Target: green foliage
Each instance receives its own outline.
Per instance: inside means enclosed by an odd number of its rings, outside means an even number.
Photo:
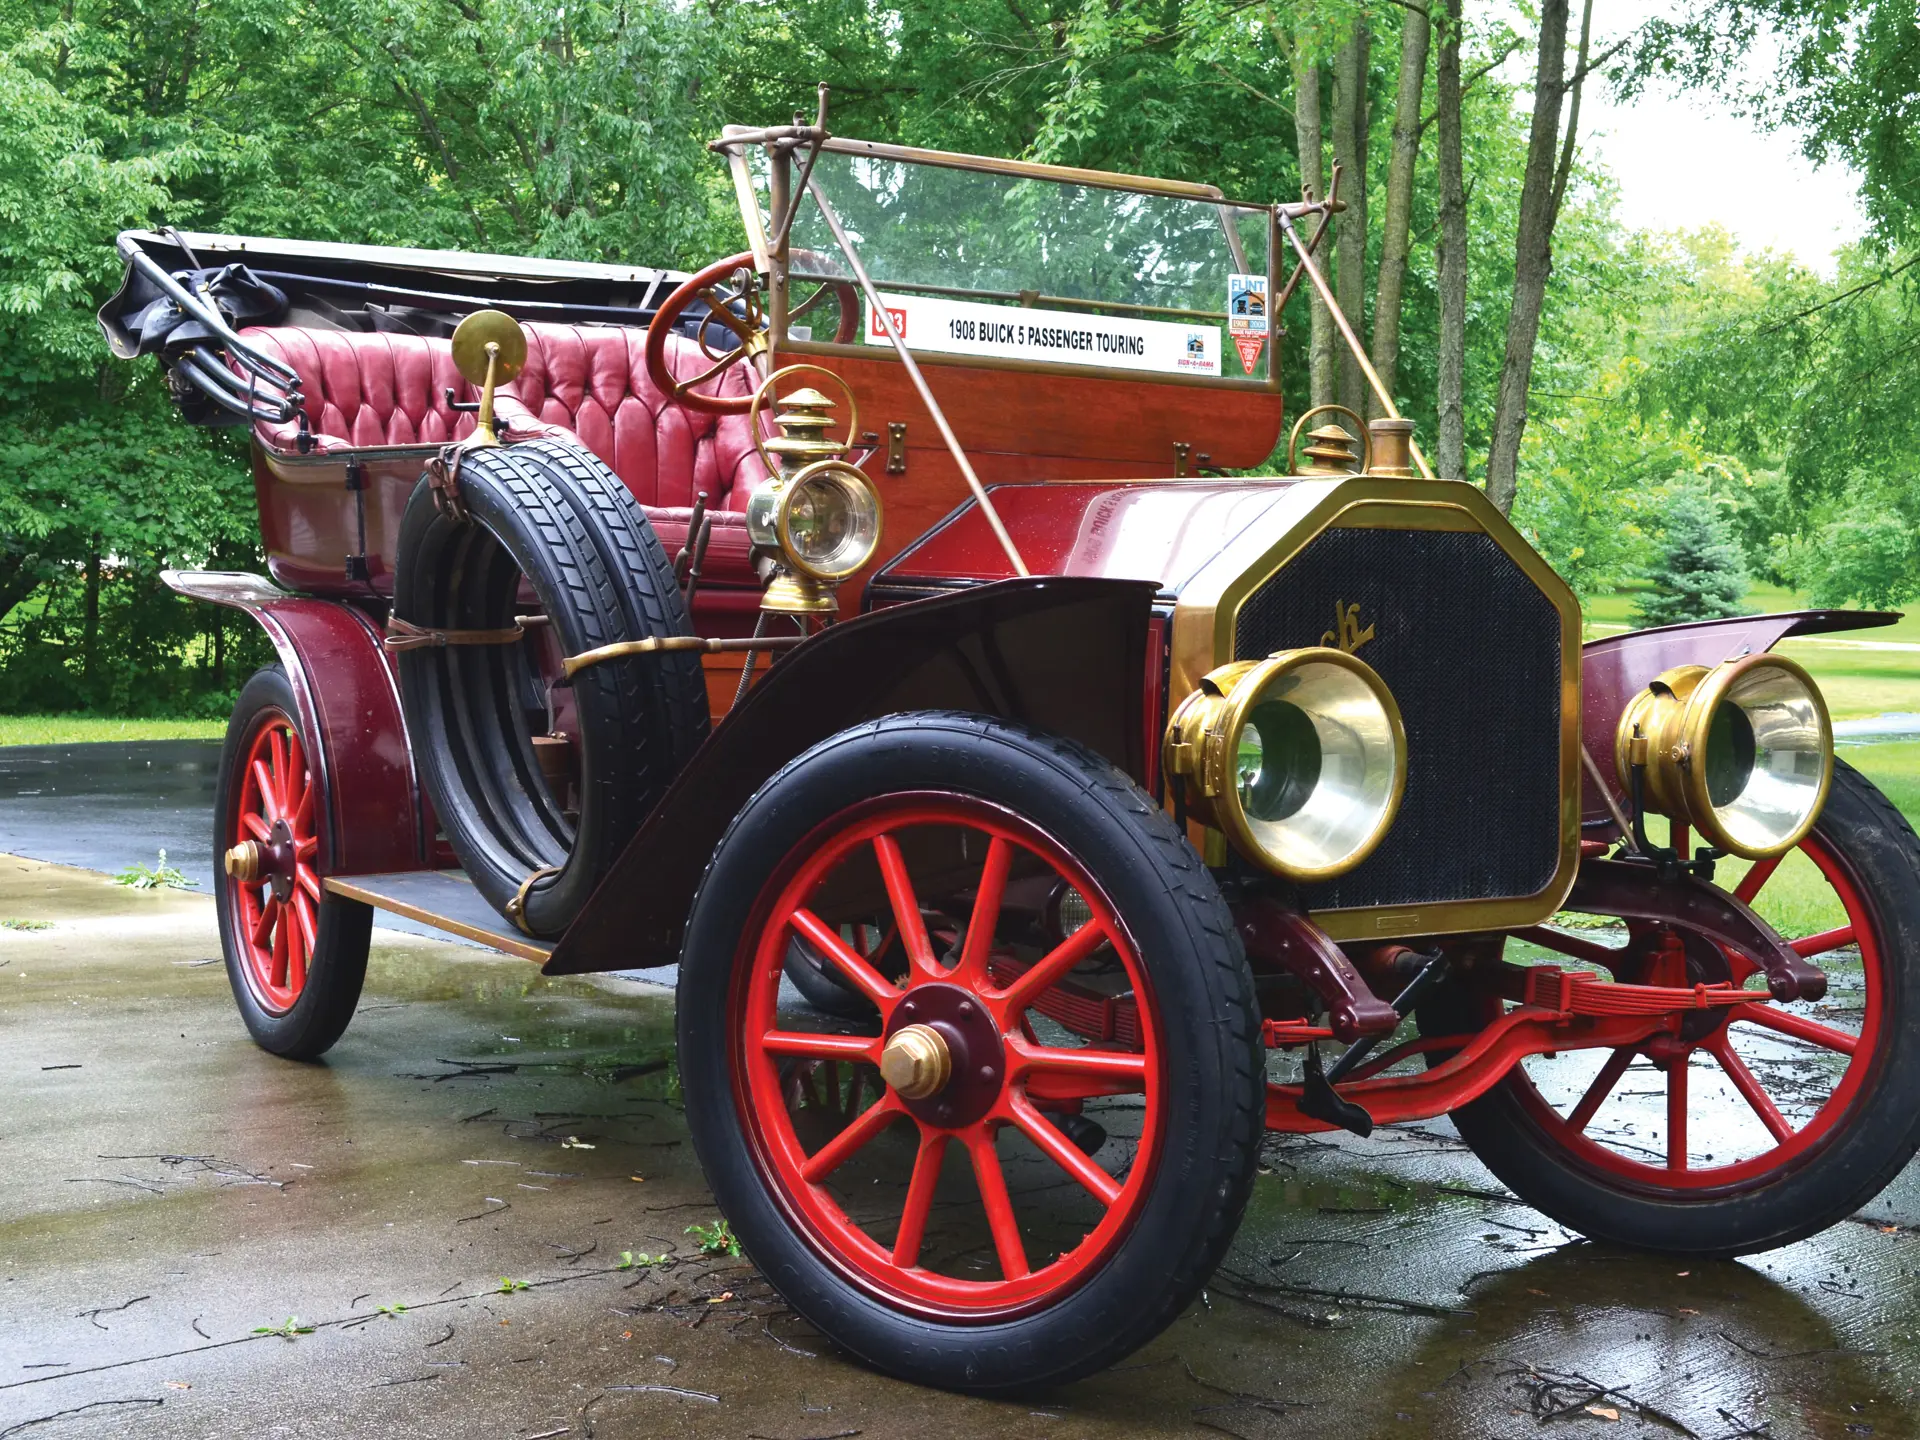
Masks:
[[[116,884],[139,890],[162,889],[193,889],[198,882],[186,876],[183,872],[167,863],[166,852],[163,848],[158,851],[158,862],[153,868],[138,862],[118,872],[115,877]]]
[[[279,1325],[265,1325],[254,1328],[251,1333],[258,1335],[276,1335],[292,1342],[297,1336],[314,1333],[315,1326],[304,1323],[295,1316],[289,1316],[286,1321]]]
[[[1676,490],[1665,507],[1660,555],[1644,576],[1653,584],[1653,592],[1637,601],[1633,617],[1644,625],[1663,625],[1746,613],[1742,601],[1748,583],[1740,548],[1713,497],[1702,487],[1689,486]]]
[[[738,1258],[741,1253],[739,1242],[731,1230],[729,1222],[723,1218],[711,1224],[694,1224],[687,1227],[685,1233],[693,1237],[701,1255]]]
[[[502,1276],[496,1292],[510,1295],[531,1288],[529,1282]]]

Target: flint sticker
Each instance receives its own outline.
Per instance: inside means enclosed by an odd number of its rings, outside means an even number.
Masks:
[[[1228,278],[1228,328],[1232,335],[1266,336],[1270,333],[1268,310],[1268,279],[1266,275],[1230,274]]]

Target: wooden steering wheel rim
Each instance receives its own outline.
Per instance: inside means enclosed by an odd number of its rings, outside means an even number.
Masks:
[[[717,396],[696,392],[691,387],[717,375],[726,365],[716,366],[685,382],[673,376],[666,363],[666,340],[680,316],[702,291],[711,288],[736,269],[754,267],[753,253],[742,252],[709,265],[680,284],[658,307],[648,328],[643,356],[648,376],[662,392],[695,409],[722,414],[745,414],[752,402],[752,395]]]

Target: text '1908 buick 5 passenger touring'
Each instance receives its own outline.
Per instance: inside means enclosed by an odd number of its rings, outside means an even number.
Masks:
[[[678,1072],[706,1177],[749,1256],[797,1312],[872,1365],[932,1385],[994,1391],[1086,1375],[1156,1335],[1196,1294],[1231,1242],[1265,1131],[1352,1130],[1443,1115],[1515,1194],[1585,1236],[1699,1257],[1781,1246],[1848,1215],[1890,1181],[1920,1142],[1920,844],[1883,796],[1835,757],[1822,696],[1776,641],[1892,617],[1813,611],[1661,628],[1583,645],[1574,596],[1475,487],[1435,477],[1385,393],[1377,419],[1292,425],[1284,474],[1253,474],[1280,442],[1279,319],[1339,203],[1242,204],[1209,187],[830,138],[820,122],[728,132],[714,145],[737,190],[748,248],[690,276],[626,267],[166,232],[123,235],[129,282],[101,319],[118,354],[157,354],[189,419],[247,426],[270,575],[173,573],[175,589],[254,615],[280,656],[246,685],[230,724],[217,803],[220,923],[235,999],[261,1046],[313,1058],[341,1036],[360,993],[374,908],[399,912],[570,974],[678,963]]]

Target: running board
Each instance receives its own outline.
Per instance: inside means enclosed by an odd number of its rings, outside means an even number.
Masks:
[[[429,871],[425,870],[345,877],[328,876],[323,883],[326,890],[542,965],[552,953],[553,944],[521,935],[478,892],[460,870]]]

